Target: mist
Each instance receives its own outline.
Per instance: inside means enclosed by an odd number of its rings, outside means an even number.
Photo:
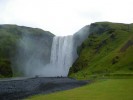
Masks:
[[[73,58],[72,54],[73,50],[73,36],[63,36],[65,37],[55,36],[53,39],[52,47],[51,48],[51,52],[50,56],[47,57],[50,59],[46,59],[49,61],[46,61],[45,57],[44,52],[47,52],[46,46],[43,39],[38,39],[34,37],[27,35],[23,35],[22,40],[21,38],[18,44],[18,52],[16,61],[15,61],[17,65],[17,69],[25,76],[31,77],[35,76],[39,76],[52,77],[61,76],[65,77],[68,75],[69,69],[73,62]],[[50,63],[47,63],[48,62]]]
[[[15,57],[12,60],[12,64],[13,72],[15,73],[19,73],[19,75],[26,76],[34,76],[36,71],[35,70],[42,68],[42,66],[46,65],[48,62],[49,64],[51,52],[52,38],[52,36],[48,35],[47,36],[47,32],[41,33],[36,33],[36,31],[29,29],[31,28],[26,28],[24,29],[20,29],[21,31],[21,38],[18,40],[16,48],[17,48]]]
[[[52,39],[52,41],[48,39],[49,38],[45,36],[47,35],[36,35],[31,32],[27,31],[23,31],[22,38],[18,41],[17,48],[17,52],[15,58],[13,62],[15,67],[14,69],[17,70],[20,75],[30,77],[38,76],[51,77],[55,77],[59,76],[66,77],[68,76],[69,70],[72,65],[77,58],[78,56],[77,51],[77,47],[80,46],[83,41],[88,37],[89,33],[89,26],[86,26],[73,35],[63,36],[54,36]],[[51,41],[51,45],[48,43]]]

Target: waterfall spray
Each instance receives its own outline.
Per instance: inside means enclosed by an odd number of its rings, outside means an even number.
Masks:
[[[19,72],[20,72],[25,76],[34,76],[39,75],[37,76],[51,77],[55,77],[60,76],[67,77],[69,70],[73,63],[76,59],[78,57],[77,52],[77,47],[81,45],[82,42],[86,39],[89,34],[88,30],[89,27],[87,26],[83,28],[80,31],[73,35],[65,36],[57,36],[53,37],[53,42],[50,40],[49,40],[47,36],[43,35],[38,37],[33,35],[27,35],[28,33],[25,35],[23,35],[18,44],[18,50],[15,61],[15,66],[18,66],[15,68],[18,68]],[[52,42],[51,43],[51,44],[48,43]],[[30,32],[29,34],[31,34]]]

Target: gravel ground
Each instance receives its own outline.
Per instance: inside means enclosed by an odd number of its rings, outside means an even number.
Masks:
[[[52,78],[48,77],[50,78],[42,77],[35,77],[33,78],[17,78],[0,80],[0,100],[15,100],[22,99],[35,94],[45,94],[54,92],[64,90],[70,89],[84,85],[88,83],[88,81],[78,81],[74,79],[72,79],[65,77],[50,77]]]

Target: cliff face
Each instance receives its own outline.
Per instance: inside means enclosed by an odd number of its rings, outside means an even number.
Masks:
[[[28,36],[33,38],[34,39],[36,40],[33,42],[37,43],[37,42],[42,40],[43,38],[44,45],[43,45],[45,48],[46,52],[44,52],[43,56],[45,60],[46,63],[50,62],[49,61],[50,54],[51,50],[52,40],[54,35],[51,33],[47,31],[44,31],[40,29],[27,27],[14,25],[0,25],[0,77],[10,77],[14,74],[18,73],[18,71],[16,67],[15,69],[16,63],[13,62],[17,60],[18,52],[21,53],[19,49],[18,51],[18,46],[19,46],[18,44],[20,40],[24,38],[24,36]]]
[[[78,47],[77,51],[79,55],[79,57],[78,58],[70,69],[69,76],[77,78],[88,78],[94,76],[98,77],[98,76],[102,75],[121,74],[129,73],[133,73],[133,52],[132,54],[133,48],[133,24],[123,24],[119,23],[101,22],[96,22],[98,23],[93,23],[91,24],[89,29],[88,30],[89,33],[87,34],[90,34],[84,42]]]

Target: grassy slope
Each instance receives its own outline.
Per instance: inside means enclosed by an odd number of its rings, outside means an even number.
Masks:
[[[78,88],[74,89],[61,92],[53,93],[54,94],[43,95],[39,95],[31,97],[30,97],[26,100],[133,100],[133,94],[132,96],[133,90],[133,86],[132,88],[133,80],[133,79],[108,79],[110,80],[96,82],[92,84],[88,85]]]
[[[91,35],[89,36],[87,40],[85,40],[83,44],[79,47],[78,51],[80,51],[79,56],[79,57],[73,65],[70,70],[69,76],[72,77],[74,77],[80,79],[87,79],[91,77],[107,76],[114,75],[122,75],[124,74],[129,75],[133,74],[133,52],[132,54],[133,48],[133,24],[128,25],[124,24],[114,23],[105,22],[101,22],[99,23],[95,23],[91,25],[91,30],[90,28]]]

